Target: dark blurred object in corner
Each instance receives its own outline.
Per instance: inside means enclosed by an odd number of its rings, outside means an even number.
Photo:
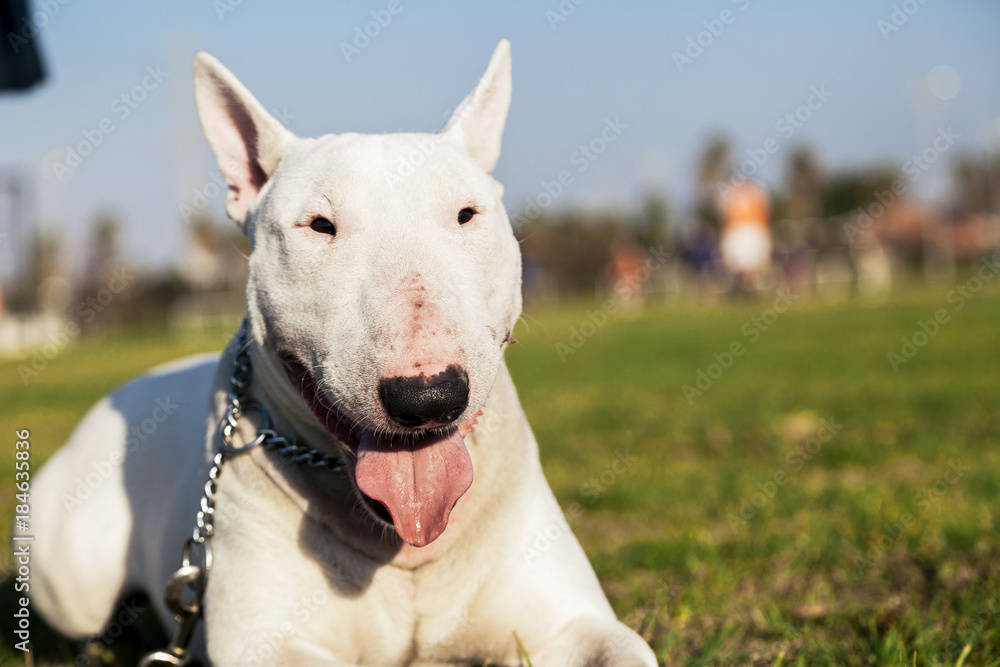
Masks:
[[[24,90],[42,81],[46,76],[37,45],[39,30],[30,11],[29,0],[0,0],[0,92],[8,90]]]

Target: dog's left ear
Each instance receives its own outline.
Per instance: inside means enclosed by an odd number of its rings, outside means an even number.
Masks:
[[[510,44],[507,40],[501,40],[495,50],[488,66],[477,86],[456,109],[439,134],[452,139],[465,148],[487,173],[491,173],[497,164],[500,153],[502,136],[510,103],[512,90]]]
[[[243,226],[249,207],[261,189],[274,172],[294,135],[270,115],[238,79],[215,58],[209,54],[202,52],[196,55],[193,68],[196,102],[201,123],[220,170],[229,185],[225,210],[231,219]]]

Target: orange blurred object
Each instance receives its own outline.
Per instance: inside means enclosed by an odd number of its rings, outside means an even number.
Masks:
[[[731,228],[743,225],[752,225],[767,228],[769,224],[769,205],[766,193],[761,187],[747,180],[737,187],[726,199],[724,203],[725,228]]]

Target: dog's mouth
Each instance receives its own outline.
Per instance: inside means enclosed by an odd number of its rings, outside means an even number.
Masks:
[[[280,354],[287,374],[315,416],[331,435],[339,441],[349,453],[347,460],[356,487],[368,510],[378,519],[393,526],[401,538],[410,545],[420,547],[430,544],[444,532],[454,506],[471,486],[473,475],[471,459],[463,438],[474,428],[476,417],[460,425],[442,429],[401,431],[371,428],[345,414],[331,403],[308,368],[292,355]]]

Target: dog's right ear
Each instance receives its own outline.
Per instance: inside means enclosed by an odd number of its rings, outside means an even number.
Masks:
[[[294,136],[266,111],[247,89],[215,58],[204,51],[195,56],[193,66],[196,104],[203,130],[217,161],[218,166],[229,186],[225,208],[229,217],[242,226],[251,203],[276,169],[288,145]]]
[[[498,44],[484,74],[476,87],[455,110],[440,133],[464,148],[480,165],[488,173],[492,173],[500,156],[501,140],[511,100],[511,67],[510,44],[507,40],[501,40]]]

